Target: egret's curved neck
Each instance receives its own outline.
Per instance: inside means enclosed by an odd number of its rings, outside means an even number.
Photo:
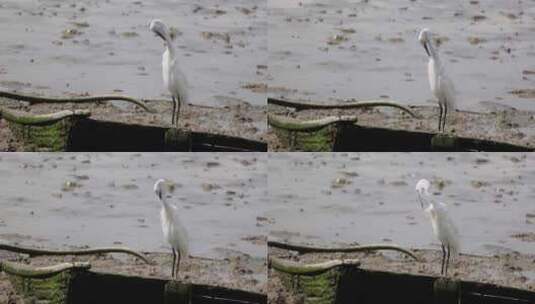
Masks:
[[[164,195],[163,194],[160,200],[162,203],[163,207],[167,210],[168,210],[172,207],[171,206],[167,200],[166,196]]]
[[[438,62],[439,60],[439,55],[437,50],[433,45],[430,40],[426,42],[426,45],[429,53],[429,57]]]
[[[167,34],[165,40],[166,47],[170,55],[174,57],[174,56],[176,52],[175,46],[173,45],[172,40]]]

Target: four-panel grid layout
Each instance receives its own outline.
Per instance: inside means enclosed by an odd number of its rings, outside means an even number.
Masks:
[[[0,274],[0,304],[114,304],[118,303],[163,304],[345,304],[436,303],[535,304],[535,122],[535,2],[523,0],[424,1],[412,0],[126,0],[34,1],[3,0],[0,4]]]

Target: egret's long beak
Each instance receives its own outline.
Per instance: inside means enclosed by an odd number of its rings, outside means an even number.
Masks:
[[[430,42],[426,41],[422,43],[424,48],[426,52],[429,57],[431,56],[429,49],[428,43]]]
[[[166,37],[161,33],[159,31],[155,31],[156,35],[160,37],[165,41],[166,41]]]

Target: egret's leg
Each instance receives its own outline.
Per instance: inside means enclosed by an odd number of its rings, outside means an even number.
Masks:
[[[443,120],[442,131],[445,131],[446,117],[447,117],[448,107],[447,102],[444,106],[444,113]]]
[[[175,97],[172,97],[173,104],[172,113],[172,122],[170,123],[174,124],[175,120],[175,116],[176,106]]]
[[[441,245],[443,254],[442,257],[441,274],[442,275],[444,275],[444,270],[446,255],[446,250],[444,246],[445,245]]]
[[[439,116],[438,129],[439,133],[441,130],[441,126],[443,111],[443,107],[441,103],[439,103]]]
[[[173,258],[172,273],[171,272],[172,278],[175,278],[175,264],[177,256],[176,253],[175,249],[173,248],[172,250],[173,254]]]
[[[445,274],[447,277],[448,265],[449,267],[450,253],[450,249],[451,249],[449,245],[448,244],[447,251],[447,257],[445,270]]]
[[[176,119],[175,123],[178,128],[179,116],[180,116],[181,102],[180,98],[177,98],[176,101],[176,116],[175,120]]]
[[[179,269],[180,265],[181,255],[180,251],[177,252],[178,256],[177,261],[176,274],[176,278],[178,278]]]

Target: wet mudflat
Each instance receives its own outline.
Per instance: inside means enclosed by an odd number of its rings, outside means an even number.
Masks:
[[[258,105],[265,105],[265,96],[252,91],[246,84],[261,82],[267,57],[266,22],[265,2],[239,0],[182,2],[158,0],[152,1],[81,1],[74,3],[65,3],[61,1],[2,1],[0,16],[4,24],[0,61],[1,80],[0,85],[3,89],[18,90],[25,92],[38,92],[48,95],[60,95],[75,93],[101,94],[114,91],[141,98],[153,98],[168,94],[162,83],[161,58],[164,48],[163,42],[147,29],[150,19],[160,18],[176,31],[175,44],[179,51],[179,59],[189,81],[191,99],[194,103],[204,105],[216,105],[218,96],[234,97]]]
[[[432,234],[431,225],[419,205],[414,188],[418,179],[425,178],[432,182],[433,200],[448,203],[448,211],[460,230],[461,253],[487,255],[516,251],[527,254],[535,252],[535,209],[533,202],[535,191],[532,186],[535,180],[533,169],[535,158],[532,154],[504,153],[328,153],[278,153],[269,157],[269,177],[268,182],[271,204],[267,214],[274,224],[269,236],[279,240],[310,243],[320,246],[335,246],[339,244],[390,242],[406,247],[440,249],[439,245]]]
[[[531,290],[535,290],[535,211],[533,203],[535,192],[532,187],[535,177],[532,169],[535,159],[531,154],[455,153],[310,153],[277,153],[277,157],[270,156],[268,184],[272,209],[267,212],[267,217],[273,223],[269,238],[278,241],[327,247],[386,243],[413,249],[425,261],[415,262],[397,254],[386,253],[364,254],[298,254],[289,251],[270,248],[268,254],[287,259],[305,262],[317,262],[340,258],[359,258],[363,268],[437,276],[440,272],[440,244],[433,235],[431,224],[420,208],[414,188],[417,181],[422,178],[431,179],[433,200],[448,203],[448,211],[460,232],[461,254],[448,272],[456,279],[485,282]],[[278,272],[271,270],[268,291],[271,303],[287,303],[289,298],[300,304],[299,296],[293,295],[280,283]]]
[[[171,202],[177,205],[182,214],[184,224],[191,232],[192,255],[218,257],[222,249],[229,248],[256,256],[265,256],[265,248],[255,238],[262,239],[266,228],[256,217],[261,215],[265,208],[266,183],[265,158],[261,153],[248,155],[151,153],[147,154],[101,154],[42,153],[38,154],[5,154],[0,157],[1,166],[0,177],[4,186],[0,199],[2,207],[0,239],[29,246],[38,245],[46,247],[119,245],[149,252],[167,250],[162,237],[159,216],[160,204],[153,191],[154,182],[161,177],[172,180],[176,185]]]
[[[78,247],[125,246],[139,251],[152,253],[158,262],[154,267],[138,267],[139,263],[130,259],[95,257],[96,269],[110,268],[142,275],[165,277],[169,275],[171,264],[171,250],[163,239],[159,216],[161,205],[153,191],[154,181],[159,178],[167,178],[174,182],[175,188],[170,201],[177,205],[184,225],[188,229],[192,259],[186,263],[184,274],[195,282],[219,282],[232,286],[250,280],[242,286],[259,291],[266,282],[265,267],[267,223],[263,215],[266,209],[266,158],[262,153],[242,154],[179,154],[173,153],[87,154],[55,153],[23,154],[14,153],[0,156],[0,181],[4,185],[0,200],[0,241],[12,244],[55,249]],[[58,259],[37,258],[31,261],[45,264]],[[214,267],[214,273],[209,272]]]
[[[533,30],[531,25],[535,19],[535,7],[529,3],[521,1],[509,2],[495,0],[473,1],[460,3],[435,1],[273,1],[268,2],[269,16],[269,95],[305,101],[337,102],[350,99],[364,100],[382,98],[395,100],[407,105],[420,105],[434,102],[428,85],[426,53],[417,40],[418,31],[426,26],[437,34],[441,59],[457,89],[457,103],[460,110],[487,112],[497,104],[523,110],[535,110],[534,98],[535,74],[535,46],[531,38]]]
[[[190,103],[201,106],[185,112],[183,126],[191,125],[192,130],[217,130],[221,133],[257,139],[265,132],[265,113],[265,86],[264,79],[267,67],[266,2],[237,0],[182,2],[159,0],[155,1],[78,1],[74,4],[60,1],[3,1],[0,5],[0,19],[4,25],[2,32],[3,42],[0,48],[0,89],[44,96],[68,96],[118,94],[143,99],[171,99],[162,81],[161,62],[164,49],[163,41],[148,30],[148,22],[156,17],[162,19],[173,29],[181,66],[188,79]],[[111,120],[167,125],[171,119],[171,101],[157,106],[159,115],[147,115],[139,113],[125,113],[131,109],[125,102],[112,102],[118,109],[92,107],[95,116]],[[84,106],[41,106],[31,111],[46,113],[62,108],[84,108]],[[0,104],[5,105],[5,101],[0,99]]]

